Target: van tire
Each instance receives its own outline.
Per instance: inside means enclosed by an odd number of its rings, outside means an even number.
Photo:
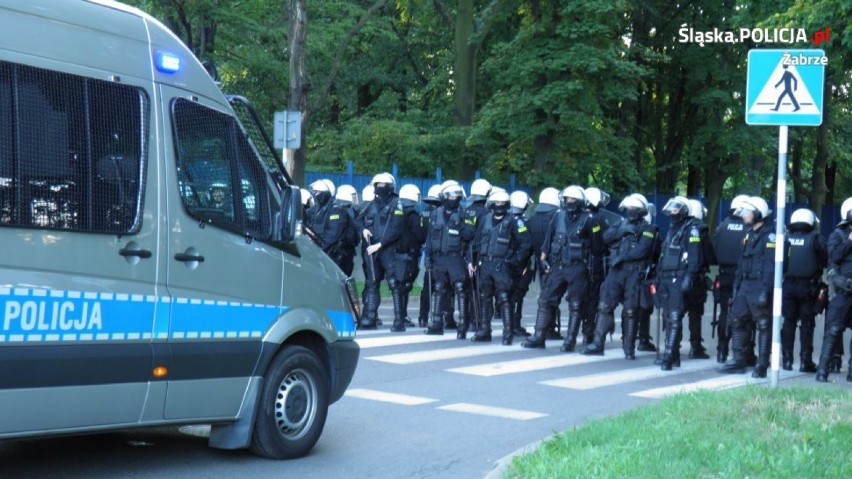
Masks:
[[[260,456],[275,459],[288,459],[301,457],[307,454],[319,439],[326,420],[329,403],[329,388],[328,377],[322,362],[314,352],[303,347],[290,345],[285,347],[277,353],[265,375],[252,435],[251,451]]]

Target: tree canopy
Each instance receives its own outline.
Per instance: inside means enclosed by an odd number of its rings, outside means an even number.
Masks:
[[[790,128],[789,199],[819,208],[852,195],[852,4],[847,0],[724,0],[715,2],[648,0],[323,0],[127,0],[165,22],[202,60],[215,64],[224,91],[249,97],[264,119],[291,105],[290,60],[294,1],[304,5],[308,22],[304,48],[305,138],[301,152],[308,170],[343,172],[349,160],[360,174],[388,170],[394,162],[405,176],[430,176],[437,166],[460,179],[468,179],[478,170],[494,182],[505,182],[510,174],[532,189],[573,183],[598,186],[617,195],[635,191],[704,196],[713,212],[721,197],[741,193],[774,195],[777,158],[777,128],[744,124],[747,51],[752,48],[814,48],[813,43],[781,44],[745,42],[700,44],[682,42],[682,28],[698,31],[788,28],[828,32],[829,40],[819,45],[827,54],[824,124],[815,128]]]

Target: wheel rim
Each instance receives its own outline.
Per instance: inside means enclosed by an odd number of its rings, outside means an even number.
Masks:
[[[296,369],[287,374],[279,384],[275,404],[275,419],[281,434],[286,438],[291,440],[298,439],[306,433],[316,414],[317,408],[317,385],[312,375],[303,369]]]

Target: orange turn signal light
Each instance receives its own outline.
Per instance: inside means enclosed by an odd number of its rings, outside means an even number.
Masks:
[[[153,376],[156,378],[162,378],[168,375],[168,368],[162,366],[158,366],[153,369]]]

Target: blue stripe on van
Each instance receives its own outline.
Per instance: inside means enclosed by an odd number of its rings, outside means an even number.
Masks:
[[[327,310],[326,314],[334,325],[339,337],[345,337],[354,338],[356,327],[354,317],[352,313],[347,312]]]

